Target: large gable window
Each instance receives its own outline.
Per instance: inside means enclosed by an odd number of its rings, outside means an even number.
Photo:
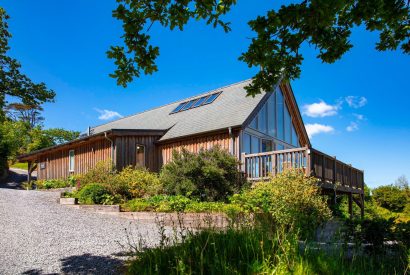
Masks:
[[[242,147],[245,153],[251,153],[262,152],[272,150],[279,150],[288,149],[294,147],[300,147],[299,138],[297,133],[293,124],[294,118],[288,108],[284,95],[279,87],[269,96],[266,102],[248,125],[250,132],[250,136],[246,134],[244,136],[244,146]],[[258,141],[254,138],[258,137]]]
[[[74,150],[69,150],[69,172],[74,172],[75,170],[75,154]]]

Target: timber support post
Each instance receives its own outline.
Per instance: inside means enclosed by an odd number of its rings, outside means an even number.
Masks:
[[[32,173],[37,167],[37,163],[32,161],[28,161],[27,179],[28,185],[30,185],[32,180]]]
[[[364,194],[360,194],[361,206],[360,205],[361,211],[361,217],[363,220],[364,216],[364,202],[365,204],[364,199]]]
[[[349,193],[348,196],[348,207],[350,218],[351,220],[353,217],[353,200],[352,195],[353,197],[352,193]]]
[[[31,183],[31,173],[32,165],[32,161],[28,161],[28,166],[27,177],[28,185],[32,184]]]

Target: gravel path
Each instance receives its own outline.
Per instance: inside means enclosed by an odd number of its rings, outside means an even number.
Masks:
[[[0,188],[0,274],[119,274],[125,258],[124,255],[129,249],[127,237],[134,236],[131,243],[135,243],[139,236],[143,236],[146,243],[154,246],[159,240],[158,230],[155,224],[127,220],[119,217],[90,212],[57,204],[58,192],[27,191]]]

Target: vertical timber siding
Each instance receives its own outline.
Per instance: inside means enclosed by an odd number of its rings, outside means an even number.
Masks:
[[[172,154],[173,150],[179,151],[183,148],[195,153],[199,152],[202,149],[208,150],[217,145],[218,145],[223,149],[230,151],[231,138],[228,133],[221,133],[205,136],[193,137],[189,137],[181,140],[170,143],[160,145],[160,158],[159,162],[163,165],[171,161],[172,159]],[[233,144],[233,150],[235,155],[239,158],[240,155],[239,150],[239,131],[235,131],[233,134],[234,141]]]
[[[38,160],[37,173],[38,179],[51,179],[66,178],[73,174],[81,174],[86,172],[90,167],[94,167],[97,162],[111,159],[111,145],[109,141],[105,139],[101,139],[95,141],[86,143],[52,152],[40,156]],[[69,172],[69,158],[68,156],[69,150],[74,150],[75,156],[74,172]],[[45,165],[43,170],[41,164]]]
[[[117,169],[121,169],[125,167],[130,165],[135,167],[136,161],[136,145],[141,145],[145,146],[145,166],[151,171],[159,171],[158,156],[158,151],[155,142],[158,140],[159,136],[119,136],[115,138],[116,156],[116,161]]]

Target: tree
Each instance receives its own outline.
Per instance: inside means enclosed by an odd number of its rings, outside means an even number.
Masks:
[[[294,79],[299,77],[303,56],[300,51],[302,44],[308,44],[318,49],[319,53],[317,57],[326,63],[332,63],[341,58],[353,46],[349,40],[353,27],[364,25],[368,31],[379,31],[379,40],[376,45],[376,49],[381,51],[401,49],[406,54],[410,54],[410,13],[409,2],[404,0],[336,0],[332,1],[324,0],[305,0],[297,4],[284,5],[277,11],[271,10],[248,23],[256,35],[252,40],[247,51],[238,58],[250,67],[260,67],[261,69],[253,78],[253,83],[246,87],[248,94],[253,96],[264,91],[268,91],[281,79]],[[108,57],[115,60],[116,70],[110,76],[117,79],[117,84],[126,87],[129,82],[143,74],[152,74],[158,70],[155,60],[159,55],[159,48],[150,44],[150,37],[149,32],[152,25],[157,23],[166,28],[182,30],[190,19],[205,20],[207,24],[216,27],[222,27],[226,33],[230,31],[230,24],[221,19],[236,4],[236,0],[205,1],[139,0],[117,0],[118,6],[113,12],[113,17],[122,21],[124,33],[122,36],[125,46],[112,46],[107,53]]]
[[[403,190],[408,190],[409,188],[409,183],[407,179],[403,174],[402,176],[401,176],[395,181],[394,185],[399,188]]]
[[[385,208],[391,211],[398,212],[402,212],[406,205],[409,198],[406,190],[403,190],[398,187],[393,185],[387,186],[381,186],[373,190],[373,196],[375,200],[380,206]]]
[[[56,145],[71,141],[78,138],[80,134],[80,132],[76,131],[67,130],[60,128],[49,128],[51,129],[43,130],[43,131],[45,135],[49,137],[52,141],[53,145]]]
[[[41,112],[44,109],[40,106],[32,106],[20,103],[10,103],[12,104],[8,104],[5,108],[6,116],[12,120],[15,121],[21,121],[26,123],[31,127],[29,128],[33,128],[36,126],[41,125],[44,120],[44,116],[41,116]]]
[[[20,99],[24,105],[33,106],[40,106],[43,102],[52,102],[55,96],[55,92],[47,88],[44,83],[35,83],[28,77],[20,71],[21,65],[17,60],[7,55],[10,48],[7,41],[11,38],[11,34],[8,30],[8,25],[7,21],[9,17],[4,9],[0,7],[0,121],[5,119],[3,109],[6,103],[6,95]]]

